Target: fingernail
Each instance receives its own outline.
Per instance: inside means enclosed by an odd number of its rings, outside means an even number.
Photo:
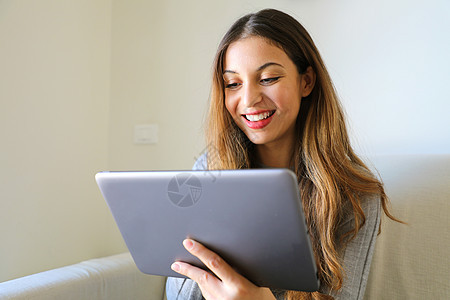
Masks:
[[[185,239],[183,242],[184,247],[188,250],[191,250],[192,249],[194,245],[192,240],[188,239]]]
[[[171,265],[171,269],[176,272],[179,272],[180,268],[180,265],[176,263],[174,263]]]

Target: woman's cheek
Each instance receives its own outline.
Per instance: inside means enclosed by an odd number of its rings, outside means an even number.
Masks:
[[[233,97],[225,95],[225,104],[226,108],[233,118],[234,119],[236,120],[237,112],[237,102]]]

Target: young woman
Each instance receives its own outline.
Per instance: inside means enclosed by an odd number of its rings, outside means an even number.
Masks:
[[[256,286],[237,273],[220,257],[196,241],[188,239],[184,241],[185,248],[206,264],[210,273],[183,262],[174,262],[171,269],[192,279],[169,278],[166,286],[168,299],[286,299],[363,299],[376,237],[379,229],[381,211],[392,218],[387,209],[387,199],[382,185],[355,154],[350,145],[342,109],[328,73],[317,49],[308,33],[294,18],[280,11],[267,9],[243,17],[236,21],[223,38],[216,55],[207,134],[208,153],[198,160],[194,168],[217,169],[237,169],[267,167],[290,168],[297,174],[303,206],[310,232],[321,283],[320,291],[313,293],[286,291],[274,291]]]

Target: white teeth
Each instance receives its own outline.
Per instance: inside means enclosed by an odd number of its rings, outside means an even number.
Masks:
[[[246,119],[253,122],[259,121],[265,119],[271,115],[271,112],[265,112],[260,114],[254,115],[245,115]]]

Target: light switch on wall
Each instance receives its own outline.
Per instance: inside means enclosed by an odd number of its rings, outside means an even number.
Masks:
[[[156,124],[146,124],[142,125],[135,125],[134,132],[134,143],[137,144],[156,144],[158,141],[158,127],[160,127]]]

